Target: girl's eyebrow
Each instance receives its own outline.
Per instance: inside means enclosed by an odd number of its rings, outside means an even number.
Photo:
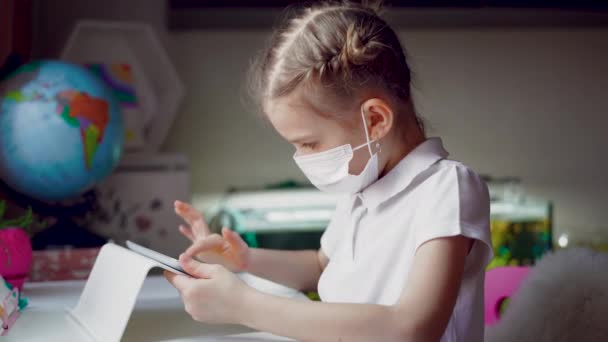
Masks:
[[[301,143],[302,141],[309,140],[312,138],[313,138],[313,136],[307,135],[305,136],[303,136],[290,139],[287,139],[289,143],[295,144],[296,143]]]

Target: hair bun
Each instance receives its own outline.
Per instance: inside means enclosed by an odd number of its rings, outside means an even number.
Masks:
[[[342,49],[340,53],[340,59],[342,66],[348,69],[351,67],[365,65],[371,62],[378,57],[386,46],[378,41],[376,34],[370,34],[366,27],[364,26],[351,23],[348,27]]]

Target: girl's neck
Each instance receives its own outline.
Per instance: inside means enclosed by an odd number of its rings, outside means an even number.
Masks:
[[[382,177],[387,174],[404,158],[413,150],[419,145],[426,140],[426,138],[420,128],[416,127],[412,129],[406,135],[405,139],[395,137],[393,146],[391,148],[391,152],[387,151],[390,155],[384,167],[379,176]]]

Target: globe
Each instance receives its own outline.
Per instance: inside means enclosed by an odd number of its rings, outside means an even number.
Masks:
[[[57,61],[37,61],[22,66],[0,83],[0,178],[16,191],[36,199],[46,201],[57,201],[73,198],[86,191],[111,173],[121,157],[124,134],[123,122],[119,104],[108,87],[94,75],[80,66]]]

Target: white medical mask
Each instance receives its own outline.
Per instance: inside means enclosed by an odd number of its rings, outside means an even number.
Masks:
[[[354,148],[349,144],[347,144],[318,153],[300,156],[294,154],[294,159],[296,163],[311,182],[315,186],[319,189],[326,192],[347,193],[353,194],[359,192],[377,180],[379,175],[378,154],[372,153],[371,144],[376,140],[370,140],[366,122],[362,111],[362,116],[365,132],[367,142]],[[370,157],[363,171],[358,175],[349,174],[349,164],[353,157],[353,151],[360,149],[366,146],[367,145]]]

